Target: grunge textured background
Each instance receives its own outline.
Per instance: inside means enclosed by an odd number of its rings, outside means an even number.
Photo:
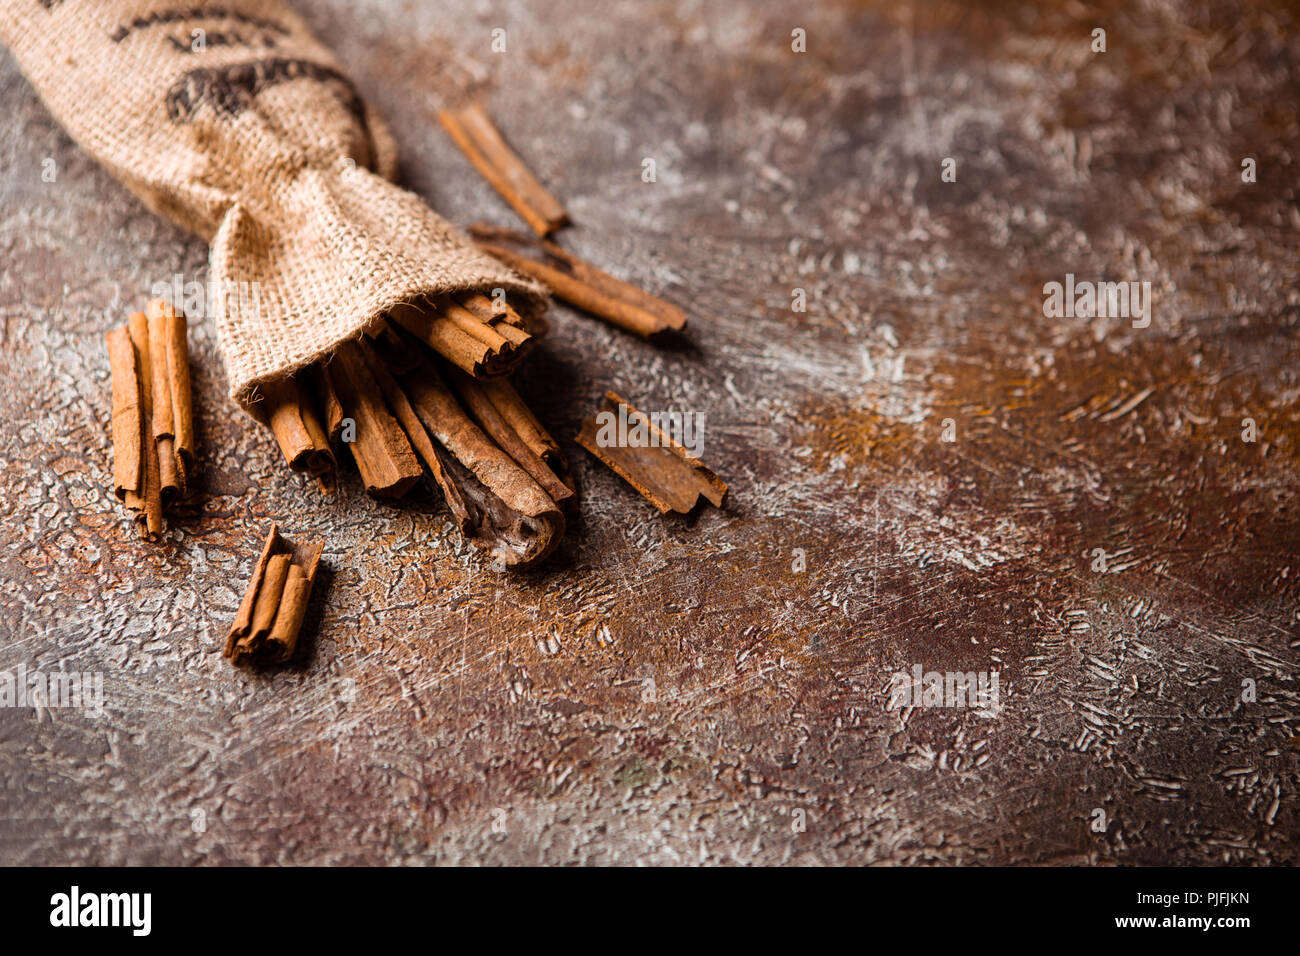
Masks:
[[[140,543],[109,491],[109,380],[102,335],[172,275],[205,276],[206,247],[152,216],[68,140],[0,52],[0,588],[0,669],[102,671],[108,714],[0,709],[0,861],[7,863],[971,863],[1296,863],[1300,626],[1300,208],[1300,28],[1285,4],[1170,2],[1086,4],[610,3],[297,2],[398,135],[405,183],[454,221],[516,221],[436,126],[438,105],[480,95],[514,145],[579,223],[561,241],[585,257],[688,308],[691,344],[659,350],[561,307],[519,385],[566,447],[584,494],[559,558],[527,577],[499,576],[453,532],[437,498],[425,492],[393,507],[366,499],[355,476],[330,500],[285,468],[271,439],[227,400],[209,319],[191,325],[202,484],[159,548]],[[666,521],[570,440],[608,386],[643,408],[706,412],[704,460],[732,485],[729,507]],[[308,618],[301,661],[272,673],[236,672],[219,649],[270,520],[292,537],[323,538],[328,569]],[[1042,285],[1065,276],[1152,282],[1153,322],[1043,318]],[[887,709],[891,673],[925,670],[1000,670],[1002,711]],[[507,28],[507,53],[489,52],[494,27]],[[1090,52],[1092,28],[1107,29],[1107,53]],[[957,183],[940,182],[943,158],[957,159]],[[1242,158],[1257,160],[1258,182],[1242,183]],[[807,53],[791,52],[793,28],[807,30]],[[791,312],[793,289],[806,290],[808,312]],[[640,180],[645,157],[656,159],[658,182]],[[1257,421],[1259,441],[1242,441],[1242,419]]]

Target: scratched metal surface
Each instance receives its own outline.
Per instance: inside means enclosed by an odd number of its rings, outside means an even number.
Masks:
[[[98,720],[64,710],[0,709],[0,861],[8,863],[1296,863],[1299,424],[1298,24],[1282,7],[1182,2],[957,7],[770,3],[299,3],[399,136],[407,184],[453,220],[515,221],[435,126],[438,103],[480,94],[513,143],[574,214],[571,249],[688,307],[692,346],[659,351],[562,308],[520,385],[568,449],[585,497],[559,556],[540,574],[503,578],[459,540],[432,495],[393,506],[368,501],[354,478],[330,501],[284,469],[271,441],[228,402],[209,320],[191,332],[203,481],[160,548],[140,544],[109,494],[109,385],[101,335],[174,273],[203,275],[205,246],[153,217],[67,139],[0,53],[0,454],[1,668],[103,672],[107,714]],[[665,520],[570,441],[607,386],[643,407],[707,412],[704,459],[732,485],[729,508]],[[295,665],[264,675],[234,671],[218,651],[270,519],[292,536],[323,539],[328,570]],[[1043,318],[1041,286],[1066,274],[1152,282],[1153,322]],[[1001,712],[887,709],[890,674],[913,667],[1000,672]],[[1108,29],[1108,52],[1089,51],[1092,27]],[[490,53],[492,28],[507,28],[507,53]],[[940,182],[943,158],[957,158],[957,183]],[[1245,156],[1258,160],[1258,182],[1240,181]],[[807,54],[790,51],[793,28],[807,30]],[[1244,417],[1258,421],[1259,442],[1240,440]],[[806,290],[808,312],[791,312],[792,289]],[[640,180],[644,157],[656,159],[658,182]]]

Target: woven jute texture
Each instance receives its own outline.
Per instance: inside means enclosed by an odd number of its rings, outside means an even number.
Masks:
[[[516,306],[534,313],[546,308],[541,289],[483,253],[415,196],[391,183],[398,165],[393,137],[302,20],[277,0],[221,0],[208,6],[179,0],[0,0],[0,36],[50,110],[75,139],[156,211],[210,242],[210,277],[218,335],[233,397],[247,405],[260,382],[279,378],[323,356],[402,302],[443,291],[505,289]]]

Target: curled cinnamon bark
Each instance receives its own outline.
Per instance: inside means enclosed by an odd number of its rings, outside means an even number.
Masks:
[[[562,481],[502,414],[479,382],[457,369],[451,369],[449,375],[455,391],[480,428],[525,471],[529,474],[556,503],[562,505],[574,496],[574,490]]]
[[[558,445],[506,379],[479,382],[481,389],[503,419],[528,447],[537,456],[572,489],[567,467]]]
[[[538,312],[525,317],[509,305],[503,294],[495,294],[491,298],[480,293],[461,293],[455,297],[458,302],[481,320],[498,326],[500,332],[518,342],[521,333],[536,338],[544,336],[549,330],[548,323]],[[510,329],[499,328],[503,325],[509,326]]]
[[[652,420],[610,390],[596,414],[584,423],[576,441],[627,481],[662,513],[673,511],[684,514],[692,511],[702,497],[720,508],[727,492],[727,485],[681,445],[653,424]],[[618,420],[621,408],[625,420],[632,420],[646,435],[646,441],[626,442],[610,440],[608,424]]]
[[[143,442],[144,418],[136,355],[127,327],[120,327],[110,331],[106,336],[112,383],[112,428],[114,492],[116,496],[135,512],[141,510],[143,501],[139,491],[142,486],[144,446]]]
[[[426,461],[464,535],[477,546],[488,551],[496,562],[508,568],[523,569],[539,563],[556,548],[565,531],[565,518],[556,503],[538,483],[473,422],[433,367],[422,363],[396,378],[396,383],[432,442],[425,450]]]
[[[324,363],[319,363],[312,368],[311,380],[321,409],[328,440],[331,445],[338,445],[343,426],[344,413],[328,365]]]
[[[147,315],[151,376],[153,437],[157,445],[163,498],[186,494],[188,476],[192,471],[194,460],[194,442],[186,320],[164,300],[158,299],[149,303]]]
[[[398,498],[404,495],[422,475],[422,469],[401,426],[391,414],[358,346],[348,343],[337,351],[329,366],[329,373],[344,412],[355,421],[355,440],[349,445],[368,492],[377,496]]]
[[[194,446],[185,319],[160,300],[149,304],[149,313],[132,312],[126,325],[106,334],[113,393],[112,436],[114,451],[114,494],[133,512],[145,537],[158,537],[164,529],[163,502],[184,493],[194,469]]]
[[[297,548],[291,546],[278,534],[278,526],[273,523],[227,639],[223,655],[236,665],[274,663],[287,661],[294,653],[322,551],[320,543]]]
[[[267,383],[261,389],[265,405],[264,414],[282,453],[292,469],[319,478],[330,476],[336,466],[325,425],[321,420],[307,391],[296,376],[279,381]]]
[[[158,449],[153,437],[153,412],[152,363],[149,345],[148,322],[145,313],[138,312],[130,314],[127,326],[136,358],[143,415],[143,451],[140,495],[143,499],[143,508],[140,518],[144,535],[153,538],[160,536],[164,528],[161,494],[162,490]]]

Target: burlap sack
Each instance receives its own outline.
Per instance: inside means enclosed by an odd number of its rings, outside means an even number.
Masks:
[[[0,0],[0,36],[49,108],[77,141],[156,211],[208,240],[217,331],[233,397],[246,404],[261,381],[276,379],[325,355],[397,304],[425,294],[471,289],[505,288],[517,308],[537,313],[546,307],[542,291],[480,252],[414,195],[393,185],[397,150],[390,134],[304,23],[278,0],[222,0],[207,7],[179,0]]]

